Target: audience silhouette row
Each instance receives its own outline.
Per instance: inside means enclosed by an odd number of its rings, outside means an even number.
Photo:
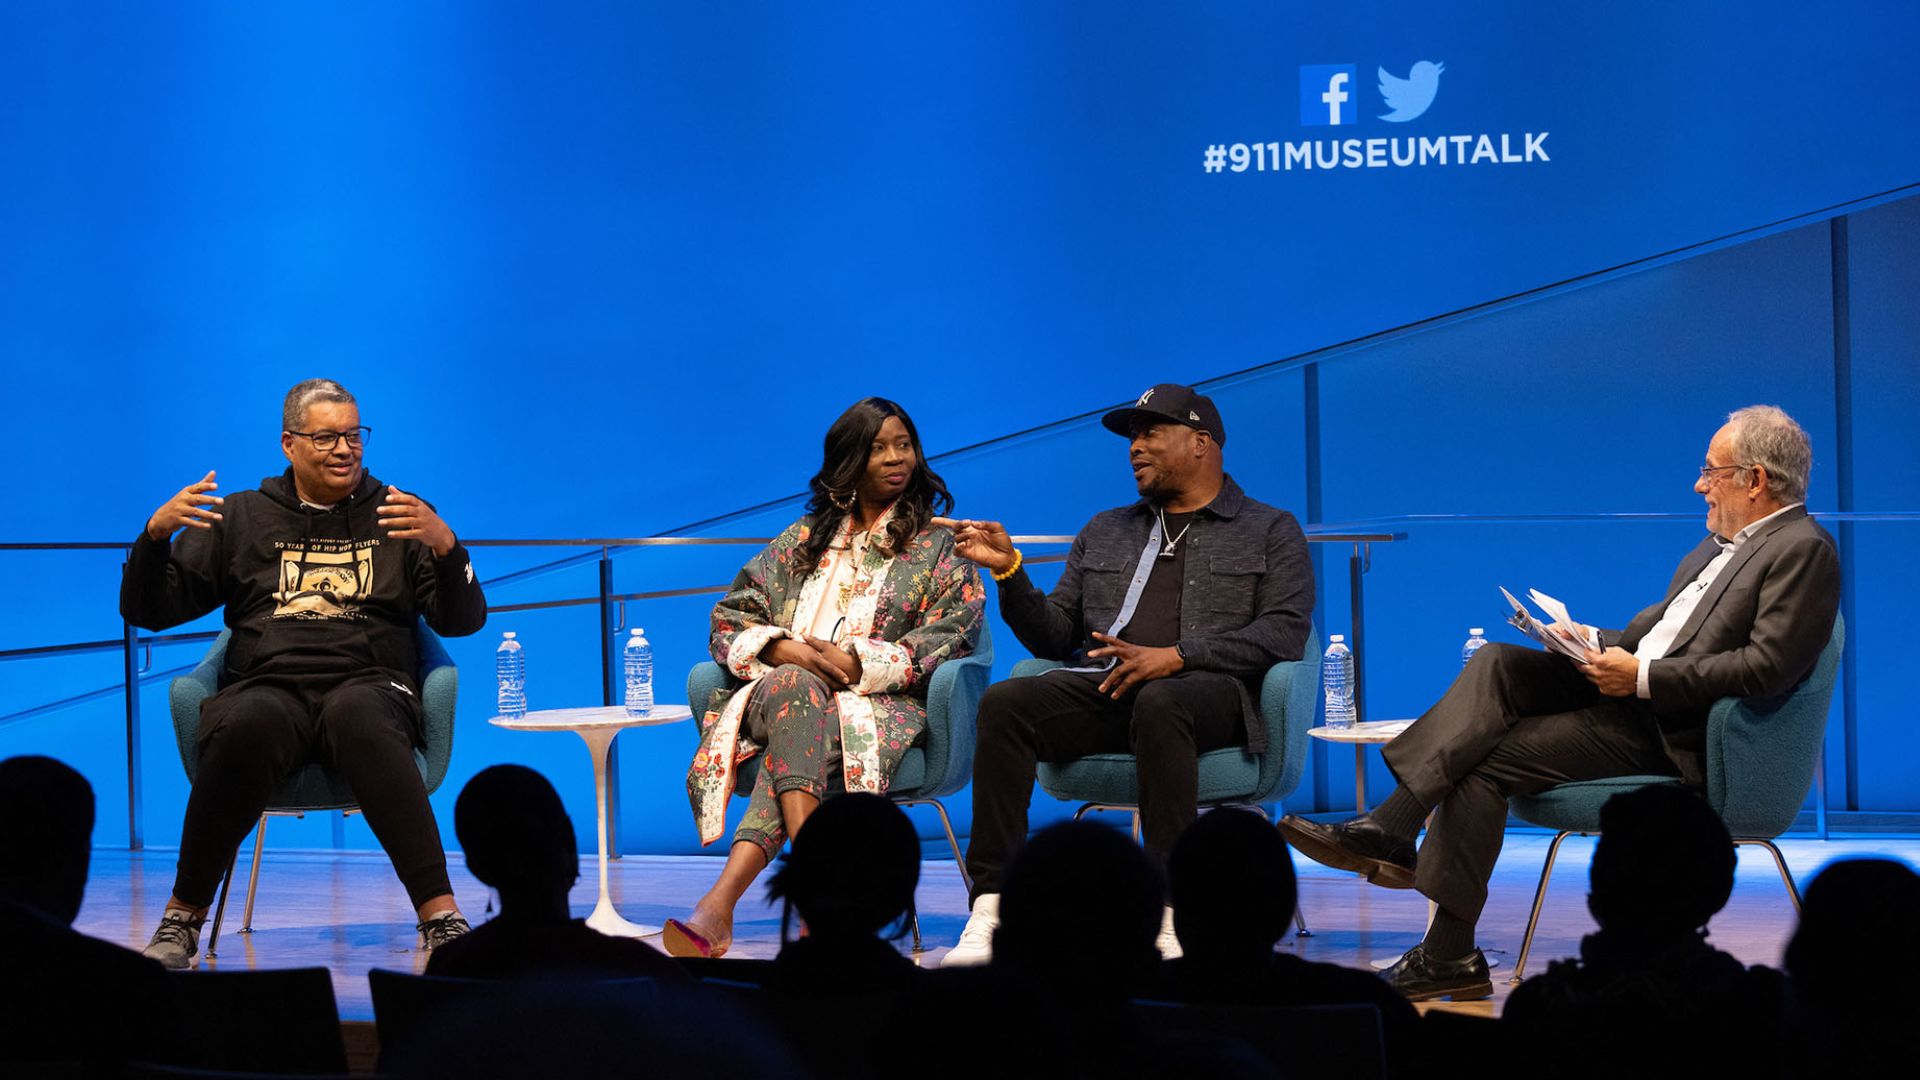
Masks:
[[[637,941],[602,936],[571,916],[567,897],[580,872],[575,832],[553,787],[533,769],[503,764],[477,773],[457,799],[454,825],[471,871],[499,895],[499,915],[430,955],[430,980],[477,980],[441,1014],[420,1018],[382,1048],[381,1073],[399,1076],[1085,1076],[1407,1076],[1491,1065],[1489,1055],[1560,1075],[1840,1075],[1887,1061],[1920,1011],[1920,993],[1900,962],[1919,945],[1920,874],[1891,859],[1845,859],[1829,865],[1807,886],[1803,912],[1780,969],[1748,966],[1708,942],[1707,925],[1732,894],[1735,854],[1724,824],[1694,792],[1654,786],[1610,799],[1591,866],[1590,909],[1599,927],[1571,957],[1515,988],[1499,1022],[1418,1013],[1374,973],[1304,960],[1280,948],[1298,895],[1288,847],[1262,815],[1229,808],[1206,813],[1178,840],[1163,874],[1139,847],[1115,829],[1076,821],[1036,833],[1006,874],[991,966],[975,969],[922,970],[900,952],[920,872],[919,840],[905,814],[883,797],[853,793],[826,801],[794,838],[767,891],[782,908],[782,949],[774,961],[674,960]],[[87,781],[51,757],[0,761],[0,923],[13,956],[0,1005],[0,1061],[9,1075],[128,1075],[129,1063],[196,1063],[193,1042],[223,1038],[215,1018],[175,1014],[184,975],[72,930],[86,884],[94,806]],[[1154,943],[1170,901],[1184,957],[1163,962]]]

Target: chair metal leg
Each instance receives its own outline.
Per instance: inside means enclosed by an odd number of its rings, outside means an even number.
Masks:
[[[1277,824],[1282,814],[1281,804],[1275,802],[1273,811],[1269,813],[1265,806],[1257,804],[1222,804],[1238,807],[1257,814],[1267,819],[1270,824]],[[1302,909],[1297,900],[1293,918],[1296,929],[1296,937],[1301,938],[1314,936],[1305,921]]]
[[[1123,804],[1104,804],[1091,802],[1082,805],[1073,815],[1073,820],[1078,821],[1086,814],[1093,811],[1128,811],[1131,816],[1131,836],[1136,843],[1140,842],[1142,837],[1140,815],[1137,807]]]
[[[237,862],[238,848],[236,847],[223,878],[205,954],[207,960],[217,960],[216,949],[225,907]]]
[[[243,913],[243,925],[240,932],[250,934],[252,930],[251,922],[254,906],[264,844],[264,834],[269,816],[263,813],[257,826],[249,879]]]
[[[1535,899],[1519,956],[1509,983],[1515,985],[1519,984],[1522,980],[1552,872],[1560,846],[1567,837],[1574,834],[1569,831],[1560,831],[1550,845],[1536,893]]]
[[[917,956],[923,951],[921,931],[917,913],[917,903],[910,900],[908,912],[912,934],[913,945],[912,950],[913,954]]]
[[[972,882],[948,814],[940,800],[936,799],[902,800],[899,805],[903,806],[930,805],[936,810],[964,885],[971,896]]]
[[[1735,839],[1735,845],[1759,846],[1764,847],[1772,856],[1781,876],[1796,914],[1801,913],[1801,898],[1794,880],[1780,850],[1771,840],[1761,839]]]

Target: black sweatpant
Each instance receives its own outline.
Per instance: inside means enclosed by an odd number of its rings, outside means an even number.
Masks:
[[[978,710],[973,789],[973,823],[966,861],[975,896],[1000,891],[1004,869],[1027,835],[1029,807],[1039,761],[1062,762],[1097,753],[1134,754],[1144,846],[1162,865],[1179,835],[1197,816],[1197,754],[1246,742],[1241,713],[1241,689],[1234,677],[1216,672],[1188,672],[1142,685],[1116,701],[1097,691],[1103,675],[1055,670],[1039,676],[1005,680],[987,688]]]
[[[441,839],[413,753],[421,713],[417,696],[377,673],[344,680],[254,679],[230,686],[203,702],[197,767],[184,818],[173,896],[195,907],[211,904],[230,860],[281,782],[312,761],[335,770],[347,781],[370,827],[388,854],[414,906],[451,891]]]

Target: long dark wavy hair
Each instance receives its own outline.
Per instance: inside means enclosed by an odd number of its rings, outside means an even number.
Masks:
[[[949,513],[954,502],[944,482],[928,465],[914,421],[898,403],[878,397],[867,397],[850,406],[829,428],[823,442],[823,463],[809,483],[812,494],[806,509],[813,519],[812,530],[797,552],[800,567],[816,568],[848,518],[869,461],[872,445],[886,419],[897,416],[909,434],[916,460],[913,470],[886,531],[887,550],[898,552],[936,516]]]

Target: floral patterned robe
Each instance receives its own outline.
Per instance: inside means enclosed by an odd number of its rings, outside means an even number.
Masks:
[[[906,750],[926,727],[926,683],[939,663],[971,653],[984,615],[984,589],[974,566],[954,553],[954,535],[946,528],[927,527],[895,554],[884,549],[884,532],[891,510],[876,523],[848,600],[845,630],[837,643],[859,657],[863,674],[855,686],[834,696],[839,717],[843,777],[846,790],[883,793]],[[760,651],[779,637],[801,637],[823,605],[836,603],[820,571],[798,565],[797,552],[813,526],[810,515],[791,525],[743,568],[712,613],[710,644],[713,658],[747,685],[715,692],[702,717],[702,739],[687,776],[688,791],[703,845],[720,838],[736,766],[761,750],[742,731],[742,716],[755,684],[774,669],[759,659]]]

